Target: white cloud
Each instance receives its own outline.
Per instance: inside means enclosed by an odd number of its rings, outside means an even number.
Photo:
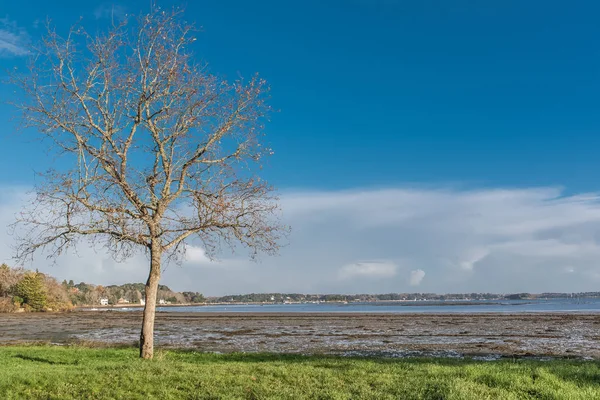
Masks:
[[[427,271],[426,279],[419,280],[419,291],[436,292],[503,292],[581,291],[596,290],[600,281],[600,194],[563,195],[557,188],[462,190],[449,188],[439,189],[396,188],[383,190],[321,191],[283,193],[281,199],[285,222],[293,227],[289,242],[278,257],[265,257],[255,264],[239,256],[224,254],[221,262],[209,262],[198,243],[188,248],[187,260],[182,267],[169,267],[163,275],[163,282],[179,290],[197,290],[209,295],[233,293],[282,291],[319,293],[328,292],[345,293],[404,292],[413,291],[411,271]],[[107,255],[81,246],[78,257],[72,254],[61,257],[54,268],[41,256],[29,267],[47,271],[62,279],[82,280],[104,284],[146,280],[148,258],[142,253],[120,265]],[[20,206],[18,191],[0,187],[0,226],[7,226]],[[0,231],[0,261],[9,259],[11,238]],[[354,260],[379,260],[360,263]]]
[[[473,270],[478,262],[484,259],[490,253],[489,249],[483,248],[476,248],[478,247],[466,250],[462,255],[460,260],[457,264],[463,269],[469,271]]]
[[[417,269],[410,272],[410,278],[409,282],[411,286],[416,286],[420,285],[422,281],[425,276],[425,272],[421,269]]]
[[[16,22],[12,21],[7,18],[0,18],[0,57],[15,56],[24,56],[29,54],[28,46],[30,42],[30,38],[26,30],[18,26]]]
[[[375,278],[379,279],[384,278],[388,278],[396,275],[397,266],[391,262],[358,262],[341,267],[339,271],[339,275],[341,279],[364,278]]]
[[[94,13],[94,18],[99,19],[122,20],[126,15],[126,8],[122,5],[111,3],[104,3],[95,8]]]
[[[210,260],[206,254],[205,250],[203,248],[191,245],[186,247],[186,260],[192,263],[196,263],[198,264],[210,262]]]

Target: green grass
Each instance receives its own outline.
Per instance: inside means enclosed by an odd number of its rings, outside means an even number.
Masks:
[[[471,399],[600,399],[600,362],[559,360],[551,361],[509,361],[479,362],[468,360],[434,359],[407,359],[401,360],[257,354],[233,354],[221,355],[180,351],[160,351],[152,362],[137,359],[137,351],[131,348],[105,349],[79,347],[13,346],[0,348],[0,399]]]

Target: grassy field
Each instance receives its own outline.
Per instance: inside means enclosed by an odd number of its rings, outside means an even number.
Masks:
[[[159,351],[154,361],[139,360],[135,349],[99,349],[79,347],[60,347],[27,346],[23,347],[0,347],[0,399],[269,399],[538,399],[600,399],[600,363],[579,361],[508,361],[480,362],[467,360],[433,359],[392,360],[311,356],[312,357],[259,354],[232,354],[222,355],[177,351]]]

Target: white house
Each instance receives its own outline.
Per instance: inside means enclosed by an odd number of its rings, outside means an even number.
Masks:
[[[100,300],[100,304],[103,306],[107,306],[108,304],[108,298],[101,298]]]

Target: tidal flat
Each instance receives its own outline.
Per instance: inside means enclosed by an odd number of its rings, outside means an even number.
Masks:
[[[290,354],[394,357],[473,357],[477,359],[516,358],[565,358],[600,359],[600,315],[583,313],[449,314],[377,314],[229,313],[225,314],[203,313],[158,312],[156,322],[156,342],[159,348],[180,348],[206,352],[229,353],[233,352]],[[78,311],[63,313],[0,314],[0,344],[7,345],[21,343],[81,344],[109,346],[133,345],[139,337],[142,312],[94,311]]]

